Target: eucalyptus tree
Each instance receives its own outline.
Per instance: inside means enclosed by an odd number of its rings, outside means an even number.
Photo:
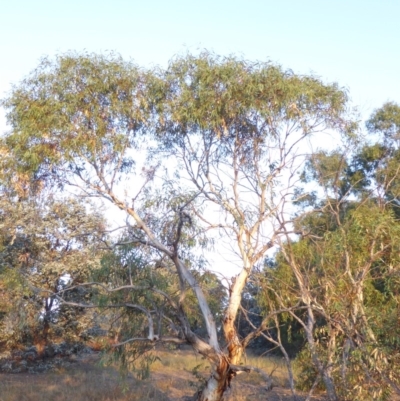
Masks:
[[[291,230],[289,212],[298,178],[297,173],[307,147],[306,139],[331,127],[343,132],[350,127],[344,118],[346,94],[334,85],[325,85],[313,77],[301,77],[270,64],[254,64],[232,58],[221,59],[205,54],[199,58],[187,57],[171,64],[166,76],[169,86],[165,113],[169,118],[166,125],[162,126],[164,150],[169,157],[175,155],[181,173],[179,179],[186,179],[202,204],[209,204],[215,215],[207,215],[193,203],[190,210],[204,225],[206,229],[218,229],[223,237],[228,238],[240,266],[239,272],[229,287],[229,298],[223,321],[223,329],[227,350],[227,367],[223,361],[208,383],[209,389],[204,391],[204,399],[211,398],[206,391],[213,392],[213,379],[220,394],[235,372],[232,366],[239,364],[244,349],[253,338],[260,334],[260,330],[255,330],[244,338],[238,336],[236,320],[244,287],[253,269],[264,260],[267,251],[278,242],[283,233]]]
[[[349,209],[340,217],[340,224],[336,226],[336,216],[327,208],[311,217],[309,212],[301,222],[302,235],[299,241],[284,244],[278,257],[276,270],[267,270],[260,280],[260,286],[264,288],[264,297],[275,302],[275,311],[281,311],[281,317],[298,323],[304,334],[306,346],[298,356],[301,371],[298,383],[303,390],[310,390],[318,386],[326,389],[327,376],[332,387],[327,389],[329,399],[334,400],[338,399],[351,400],[357,399],[386,400],[394,390],[398,391],[399,374],[398,347],[397,343],[398,331],[394,318],[398,303],[398,289],[397,270],[399,226],[393,212],[380,210],[374,203],[366,202],[362,205],[349,205]]]
[[[197,400],[220,400],[236,374],[249,368],[239,365],[246,345],[261,332],[257,330],[240,339],[235,323],[244,287],[252,271],[283,233],[291,230],[290,207],[305,147],[301,144],[328,129],[344,133],[350,128],[346,118],[347,94],[335,84],[325,84],[313,76],[300,76],[269,63],[253,63],[232,57],[222,58],[206,53],[198,56],[187,56],[174,59],[166,70],[145,71],[114,56],[68,55],[58,57],[55,62],[44,60],[30,76],[17,86],[3,103],[12,131],[3,139],[3,170],[29,177],[30,182],[39,182],[62,189],[74,188],[75,193],[105,199],[126,214],[126,241],[156,260],[154,268],[163,265],[178,277],[179,285],[176,291],[164,291],[151,284],[144,289],[129,281],[122,289],[158,293],[174,313],[171,320],[180,337],[211,362],[211,374]],[[230,281],[222,324],[223,340],[219,338],[216,320],[192,259],[198,247],[207,246],[210,230],[216,230],[230,244],[240,266],[237,275]],[[208,334],[203,338],[195,333],[188,317],[186,305],[189,294],[193,294]],[[136,304],[130,306],[146,315],[148,337],[126,338],[122,343],[138,341],[172,341],[170,337],[156,336],[151,310]],[[150,150],[148,164],[140,170],[138,161],[146,150]],[[119,242],[107,246],[118,246]]]
[[[399,392],[400,375],[398,353],[398,326],[395,322],[399,299],[399,277],[398,257],[399,253],[398,188],[399,177],[397,136],[399,107],[389,102],[373,113],[366,126],[374,134],[368,143],[362,143],[356,148],[315,153],[309,159],[303,178],[314,183],[314,193],[304,193],[302,199],[303,207],[294,224],[298,237],[296,241],[288,236],[281,244],[274,269],[266,269],[261,281],[265,299],[276,303],[276,310],[282,309],[287,317],[299,323],[303,330],[307,345],[299,357],[302,369],[300,380],[302,387],[310,389],[323,382],[331,400],[344,399],[387,400],[393,392]],[[295,308],[300,302],[303,312]]]

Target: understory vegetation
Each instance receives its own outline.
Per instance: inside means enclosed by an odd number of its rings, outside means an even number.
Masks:
[[[172,400],[172,388],[148,387],[135,381],[148,378],[152,367],[160,377],[163,350],[189,345],[203,361],[191,368],[193,383],[179,397],[190,396],[197,401],[220,401],[235,388],[235,400],[240,400],[240,382],[245,375],[257,375],[265,392],[275,385],[287,387],[291,400],[312,399],[314,393],[331,401],[391,400],[400,393],[400,106],[388,101],[364,123],[350,106],[347,92],[336,83],[325,83],[318,77],[298,75],[272,63],[255,63],[234,57],[223,58],[207,52],[174,58],[167,68],[144,69],[113,54],[63,54],[52,60],[46,58],[1,101],[10,128],[0,139],[0,360],[14,359],[17,367],[25,357],[31,361],[67,356],[69,346],[104,350],[110,363],[133,375],[135,385],[154,394],[145,399]],[[285,368],[285,380],[277,382],[268,366],[259,365],[260,358],[246,359],[246,349],[257,355],[268,355]],[[103,399],[123,400],[137,396],[128,385],[128,393]],[[95,391],[110,387],[107,377]],[[91,394],[86,400],[103,398]]]

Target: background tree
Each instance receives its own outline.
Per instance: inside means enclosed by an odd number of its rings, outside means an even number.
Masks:
[[[104,229],[104,222],[100,214],[87,212],[85,206],[72,199],[55,200],[47,193],[36,194],[35,197],[6,190],[4,188],[0,196],[0,279],[5,296],[2,301],[1,336],[4,347],[10,349],[21,344],[33,344],[42,347],[50,340],[59,337],[76,341],[89,324],[85,319],[85,313],[74,308],[68,308],[59,304],[55,295],[64,289],[68,282],[76,284],[84,281],[100,263],[100,253],[94,251],[94,245],[102,234]],[[83,299],[89,296],[89,292],[82,291],[68,296]]]
[[[364,144],[351,152],[339,151],[317,153],[311,157],[306,175],[307,179],[318,183],[320,189],[312,193],[303,193],[303,210],[294,225],[300,240],[288,237],[281,244],[276,267],[265,272],[264,285],[266,298],[273,296],[281,307],[290,312],[291,319],[300,323],[308,346],[300,354],[302,370],[301,385],[311,389],[322,379],[331,399],[359,399],[386,400],[393,391],[399,391],[398,330],[394,320],[398,307],[398,253],[399,231],[396,188],[398,179],[397,149],[395,133],[398,107],[388,103],[374,113],[366,126],[372,131],[383,134],[376,143]],[[307,313],[301,314],[291,309],[299,303]],[[328,376],[332,387],[330,391],[323,376]],[[384,327],[391,329],[391,335],[384,334]]]

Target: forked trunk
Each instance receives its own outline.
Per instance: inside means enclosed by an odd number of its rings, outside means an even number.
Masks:
[[[240,305],[242,292],[244,287],[250,270],[250,265],[248,269],[244,269],[234,280],[230,289],[230,298],[223,322],[223,328],[225,340],[227,345],[228,355],[219,354],[219,362],[214,366],[213,371],[204,388],[198,395],[196,401],[220,401],[228,388],[232,379],[236,374],[231,368],[231,365],[238,365],[243,355],[243,346],[240,340],[235,326],[235,322]]]
[[[207,381],[204,388],[199,392],[197,396],[196,401],[221,401],[223,396],[226,391],[230,386],[230,382],[234,374],[230,369],[229,364],[225,356],[221,356],[220,361],[218,366],[214,367],[213,371],[210,377]]]
[[[237,366],[239,363],[243,353],[243,346],[239,343],[235,343],[228,346],[229,355],[225,355],[221,352],[218,356],[218,363],[214,363],[212,373],[210,377],[207,381],[204,387],[197,395],[196,401],[221,401],[225,393],[230,387],[231,381],[238,371]]]

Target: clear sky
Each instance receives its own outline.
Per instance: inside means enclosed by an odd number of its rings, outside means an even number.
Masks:
[[[173,55],[189,51],[194,52],[205,48],[220,54],[236,54],[252,60],[271,60],[300,73],[314,72],[326,81],[336,81],[342,86],[349,88],[353,104],[358,106],[364,117],[387,100],[400,101],[400,0],[182,0],[2,0],[0,11],[0,96],[36,66],[40,57],[46,55],[50,56],[70,50],[101,52],[112,50],[145,66],[157,64],[165,65]],[[0,110],[0,129],[4,129],[4,121]]]

